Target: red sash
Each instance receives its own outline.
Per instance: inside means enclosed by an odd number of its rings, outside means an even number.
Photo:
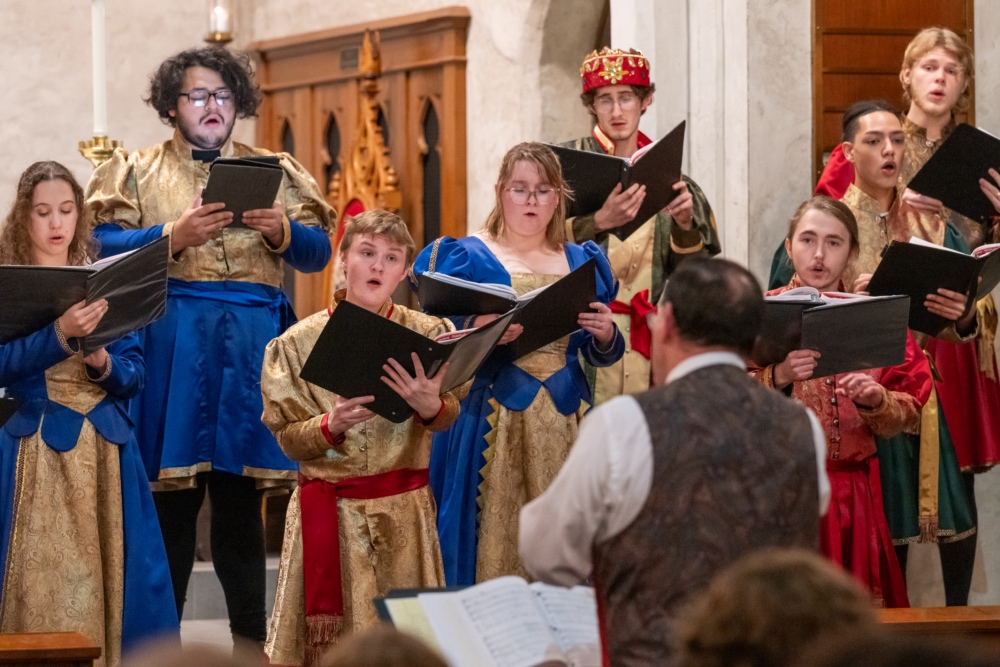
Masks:
[[[374,475],[355,477],[334,483],[299,476],[303,556],[303,571],[306,619],[306,665],[312,664],[326,647],[335,643],[342,627],[344,611],[337,502],[338,498],[357,499],[372,499],[396,495],[427,486],[429,479],[428,469],[407,468]]]
[[[651,333],[646,319],[647,315],[656,311],[656,307],[649,302],[649,289],[636,293],[629,304],[617,300],[610,303],[609,306],[613,314],[628,314],[630,318],[630,342],[631,348],[643,355],[646,359],[650,359],[651,341]]]

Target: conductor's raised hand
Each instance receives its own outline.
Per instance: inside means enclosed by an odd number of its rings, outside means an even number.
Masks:
[[[62,333],[68,338],[77,338],[86,336],[92,333],[108,310],[108,303],[104,298],[87,305],[85,301],[81,301],[73,305],[57,320]]]
[[[344,433],[357,424],[368,420],[375,416],[375,413],[363,406],[373,401],[375,397],[370,395],[347,399],[342,397],[338,398],[333,409],[329,414],[327,425],[330,432],[336,434]]]
[[[838,383],[837,394],[851,399],[855,404],[871,409],[879,407],[884,399],[884,393],[881,385],[870,376],[863,373],[849,373],[839,378]]]
[[[275,201],[270,209],[257,209],[244,212],[241,220],[245,226],[259,232],[275,247],[280,247],[284,240],[284,228],[283,224],[284,214],[284,209],[279,201]]]
[[[666,212],[671,216],[672,220],[680,226],[682,230],[689,231],[693,226],[693,195],[689,192],[685,180],[680,180],[672,186],[674,190],[678,190],[680,194],[666,207]]]
[[[385,383],[406,401],[409,406],[425,421],[429,421],[435,418],[441,410],[442,403],[441,394],[441,384],[447,370],[448,362],[444,363],[433,378],[427,378],[422,364],[419,357],[416,353],[410,353],[414,366],[415,376],[410,376],[406,369],[394,359],[390,358],[382,368],[387,374],[380,379]]]
[[[801,349],[790,352],[783,361],[775,366],[773,380],[776,388],[783,388],[792,383],[809,379],[817,366],[820,355],[818,351],[807,349]]]
[[[624,191],[619,182],[609,195],[601,209],[595,213],[595,230],[600,231],[607,231],[622,226],[635,218],[645,197],[646,189],[644,185],[634,184]]]
[[[220,203],[203,204],[200,194],[192,204],[173,225],[171,236],[171,249],[175,254],[189,247],[197,247],[206,243],[211,237],[213,233],[232,222],[233,218],[233,212],[224,210],[226,204]]]
[[[588,305],[596,312],[587,311],[579,314],[578,319],[578,324],[586,331],[592,334],[596,340],[604,346],[611,342],[615,335],[615,330],[612,313],[609,307],[605,304],[601,302],[593,302]]]

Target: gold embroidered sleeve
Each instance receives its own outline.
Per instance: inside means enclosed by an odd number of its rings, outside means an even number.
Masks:
[[[443,404],[443,408],[438,416],[431,423],[423,425],[425,429],[435,432],[447,430],[452,425],[459,415],[460,410],[459,403],[461,398],[455,395],[460,390],[456,389],[441,396]]]
[[[761,383],[765,388],[774,388],[774,371],[775,365],[772,364],[762,368],[756,367],[750,367],[749,374]]]
[[[596,241],[596,237],[597,233],[595,223],[595,214],[581,215],[567,220],[567,235],[570,241],[577,243],[583,243],[586,241]]]
[[[281,448],[290,459],[300,461],[324,457],[326,452],[331,446],[322,432],[321,423],[326,410],[317,402],[306,384],[300,377],[300,371],[307,355],[301,355],[296,338],[286,334],[270,342],[265,351],[261,375],[261,388],[263,403],[262,421],[275,436]]]
[[[921,409],[915,397],[902,392],[888,391],[885,387],[881,387],[883,398],[882,403],[877,407],[871,409],[858,405],[857,410],[860,417],[876,436],[887,438],[903,432],[914,434],[919,432]]]
[[[110,159],[98,167],[94,172],[88,185],[85,199],[87,208],[92,212],[92,226],[108,223],[116,223],[127,229],[140,229],[142,213],[140,208],[133,158],[123,148],[116,148]]]
[[[287,217],[301,224],[309,226],[320,226],[330,235],[334,234],[336,228],[337,214],[324,198],[320,189],[316,182],[306,169],[292,157],[284,152],[277,155],[285,172],[280,198]],[[288,235],[286,229],[286,240]]]

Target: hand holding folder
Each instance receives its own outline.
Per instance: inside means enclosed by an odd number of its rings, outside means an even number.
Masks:
[[[381,380],[385,373],[383,366],[391,357],[411,376],[416,375],[411,353],[417,354],[428,378],[434,378],[445,362],[449,363],[441,385],[442,395],[469,381],[494,348],[513,318],[514,311],[459,338],[453,336],[441,337],[443,342],[432,340],[387,318],[345,301],[341,301],[321,333],[301,372],[303,379],[345,398],[375,396],[374,401],[364,406],[377,414],[398,424],[413,415],[413,410],[404,399]]]
[[[686,121],[682,121],[668,134],[656,142],[642,149],[629,159],[559,146],[550,146],[561,162],[564,178],[574,195],[567,203],[567,217],[592,214],[600,209],[616,186],[620,184],[623,191],[637,183],[646,186],[645,197],[635,217],[629,222],[610,231],[620,238],[625,239],[647,220],[668,205],[680,192],[672,187],[680,181]]]
[[[980,223],[989,223],[998,212],[980,187],[980,178],[990,181],[989,168],[1000,169],[1000,139],[984,131],[967,124],[960,124],[911,180],[907,187],[921,194],[940,200],[946,207]]]
[[[50,267],[46,266],[0,266],[0,312],[5,314],[0,320],[0,343],[23,337],[52,323],[76,303],[86,299],[88,304],[103,298],[108,301],[108,310],[94,331],[80,342],[85,356],[130,333],[144,327],[164,314],[166,309],[168,250],[169,238],[163,237],[138,249],[110,257],[89,266]]]
[[[233,220],[229,227],[233,229],[246,227],[242,220],[243,213],[254,210],[271,208],[276,200],[284,174],[277,157],[273,156],[258,156],[239,158],[218,158],[212,164],[208,181],[202,193],[202,204],[225,203],[225,210],[233,212]]]
[[[821,295],[815,289],[806,287],[765,298],[765,317],[751,356],[755,363],[762,367],[782,362],[793,350],[808,349],[818,351],[821,355],[811,377],[816,378],[868,369],[894,366],[904,362],[910,299],[904,296],[866,297],[855,295]]]
[[[949,320],[929,311],[924,305],[927,295],[934,294],[941,288],[968,295],[973,299],[984,298],[1000,281],[1000,253],[996,252],[1000,245],[982,246],[972,255],[929,243],[913,237],[909,242],[892,241],[867,287],[870,295],[904,294],[910,297],[909,325],[911,329],[936,336],[949,324]]]
[[[499,313],[514,314],[510,324],[521,324],[525,331],[507,347],[514,360],[520,358],[579,329],[577,320],[580,313],[590,311],[590,303],[597,301],[595,260],[591,258],[555,283],[520,296],[509,286],[476,283],[437,273],[424,273],[419,277],[418,296],[421,306],[425,311],[441,316],[481,315]]]

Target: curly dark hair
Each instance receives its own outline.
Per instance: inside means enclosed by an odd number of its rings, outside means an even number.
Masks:
[[[143,101],[156,110],[163,122],[174,126],[177,120],[168,113],[177,109],[177,102],[184,82],[186,70],[191,67],[204,67],[218,72],[226,86],[232,91],[238,119],[255,117],[262,98],[261,90],[254,80],[254,73],[249,53],[233,52],[220,46],[186,50],[164,61],[151,77],[148,95]]]
[[[96,248],[90,232],[91,212],[84,204],[84,191],[70,171],[60,163],[52,161],[35,162],[24,171],[19,180],[14,201],[0,228],[0,265],[33,265],[32,245],[29,232],[34,192],[38,184],[45,181],[64,180],[72,190],[78,216],[74,236],[68,247],[68,265],[84,265],[96,257]]]

